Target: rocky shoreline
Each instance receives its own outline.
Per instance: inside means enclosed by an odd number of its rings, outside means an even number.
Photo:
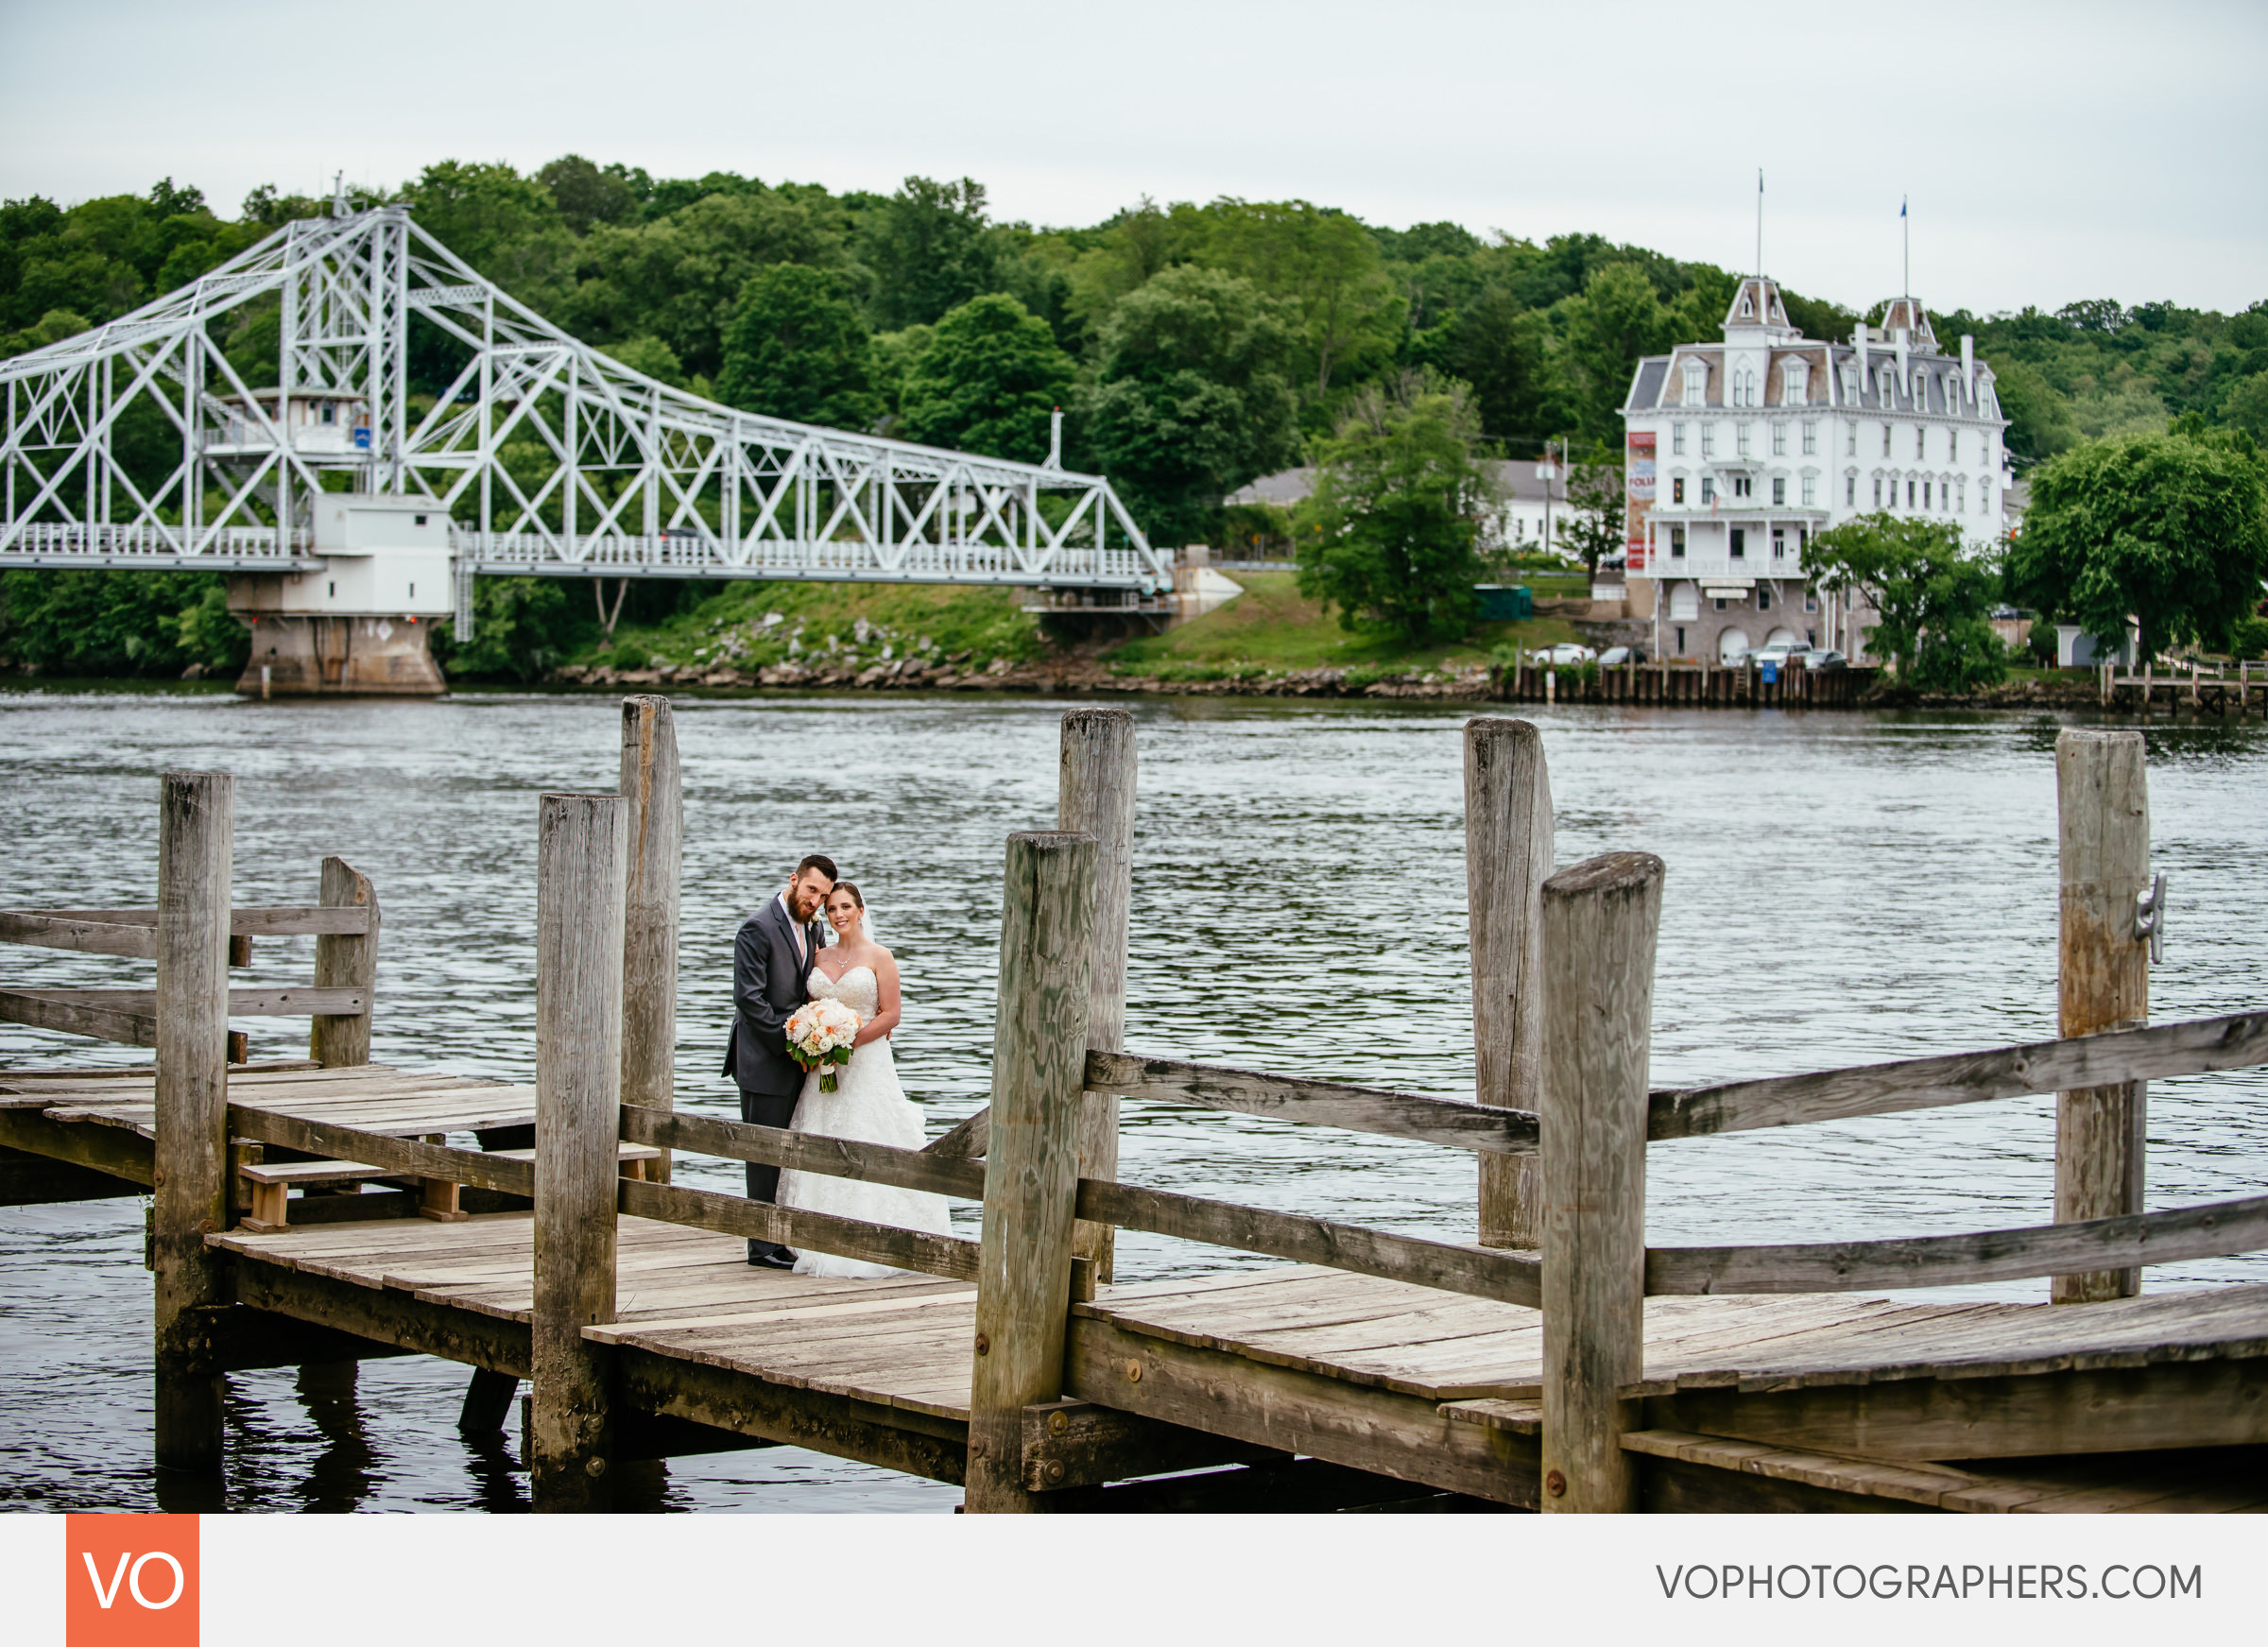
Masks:
[[[1477,666],[1459,671],[1381,672],[1374,669],[1319,667],[1275,674],[1222,674],[1206,678],[1117,673],[1087,659],[1057,659],[1020,664],[1001,658],[983,669],[966,669],[915,658],[860,667],[811,665],[792,661],[757,668],[683,666],[623,670],[602,665],[572,665],[552,672],[545,684],[577,689],[605,690],[661,686],[727,691],[753,689],[903,692],[968,692],[1489,701],[1503,696],[1492,671]],[[2076,709],[2099,707],[2092,676],[2063,681],[2022,680],[1966,695],[1926,694],[1891,686],[1877,687],[1852,708],[1999,709]]]
[[[1321,667],[1276,674],[1223,674],[1210,678],[1120,674],[1086,659],[1057,659],[1020,664],[999,658],[981,670],[929,663],[918,658],[859,667],[813,666],[791,661],[753,669],[689,666],[622,670],[607,666],[575,665],[553,671],[546,684],[594,690],[666,686],[724,690],[769,689],[1128,694],[1137,695],[1401,698],[1473,701],[1493,695],[1489,672],[1486,668],[1383,674],[1375,670]]]

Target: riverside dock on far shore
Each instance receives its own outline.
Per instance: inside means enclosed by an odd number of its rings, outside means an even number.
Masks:
[[[622,1462],[787,1443],[960,1486],[971,1512],[1391,1508],[1565,1512],[2254,1510],[2268,1504],[2268,1284],[2141,1293],[2143,1267],[2268,1249],[2268,1196],[2143,1212],[2148,1081],[2268,1064],[2268,1009],[2186,1022],[2147,1022],[2150,949],[2163,938],[2139,733],[2069,729],[2058,739],[2060,1038],[1813,1073],[1654,1090],[1647,1078],[1656,936],[1675,866],[1637,850],[1555,866],[1544,737],[1521,720],[1472,719],[1463,738],[1477,1098],[1469,1102],[1187,1059],[1149,1047],[1125,985],[1137,781],[1133,716],[1111,707],[1064,714],[1056,829],[1008,832],[990,1106],[917,1151],[782,1131],[675,1108],[672,1072],[682,810],[668,701],[625,700],[618,792],[537,796],[537,1035],[530,1080],[502,1083],[370,1063],[381,886],[335,857],[307,907],[246,909],[232,903],[234,779],[169,772],[159,785],[160,883],[154,909],[0,910],[0,941],[155,963],[155,989],[0,989],[0,1019],[155,1047],[154,1066],[0,1072],[0,1206],[150,1196],[156,1461],[183,1480],[224,1470],[221,1382],[233,1370],[426,1354],[468,1369],[460,1428],[503,1431],[524,1381],[521,1454],[539,1510],[607,1509]],[[1957,1235],[1785,1245],[1647,1246],[1647,1153],[1709,1147],[1715,1135],[2057,1092],[2055,1202],[2032,1225]],[[1477,1242],[1403,1233],[1121,1180],[1120,1107],[1151,1103],[1414,1140],[1472,1158]],[[979,1240],[895,1229],[691,1188],[673,1170],[686,1153],[920,1189],[984,1209]],[[1276,1264],[1119,1283],[1113,1237],[1121,1227],[1274,1259]],[[316,976],[303,990],[231,991],[228,970],[272,933],[317,934]],[[231,1011],[309,1015],[309,1059],[231,1063]],[[751,1237],[895,1266],[884,1280],[823,1280],[748,1266]],[[2043,1284],[2023,1302],[1900,1298],[1910,1290],[2032,1278]]]

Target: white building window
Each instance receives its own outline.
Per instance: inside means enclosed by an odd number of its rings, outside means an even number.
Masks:
[[[1771,501],[1775,506],[1784,506],[1786,503],[1786,477],[1776,476],[1772,478],[1771,490]]]
[[[1884,422],[1881,427],[1882,439],[1881,450],[1881,455],[1887,457],[1892,455],[1892,450],[1893,429],[1890,423]]]
[[[1856,475],[1847,475],[1846,506],[1855,507],[1856,489]]]
[[[1980,480],[1980,513],[1989,514],[1991,506],[1991,482],[1987,480]]]
[[[1801,502],[1804,506],[1815,506],[1817,500],[1817,475],[1807,473],[1801,477]]]
[[[1784,422],[1775,421],[1772,426],[1771,447],[1773,456],[1783,456],[1787,455],[1787,427]]]
[[[1953,506],[1955,512],[1966,512],[1966,477],[1956,477],[1953,483],[1955,489],[1955,501]]]
[[[1882,491],[1882,478],[1878,475],[1874,480],[1873,500],[1874,506],[1878,510],[1882,506],[1883,500]]]
[[[1682,422],[1674,422],[1672,426],[1672,452],[1674,455],[1682,455],[1686,454],[1687,425]]]
[[[1714,503],[1716,496],[1714,477],[1704,475],[1701,480],[1700,502],[1704,504]]]
[[[1700,360],[1689,359],[1683,364],[1683,387],[1684,404],[1698,405],[1705,403],[1708,370],[1706,363]]]
[[[1855,456],[1857,453],[1857,423],[1853,421],[1846,424],[1847,440],[1846,445],[1847,455]]]
[[[1817,426],[1815,420],[1806,420],[1802,425],[1801,452],[1805,455],[1815,455],[1818,450]]]
[[[1915,457],[1918,460],[1926,458],[1926,440],[1927,431],[1926,426],[1916,426],[1915,430]]]
[[[1736,426],[1736,455],[1744,457],[1751,455],[1751,425],[1745,421],[1741,421]]]
[[[1715,423],[1705,420],[1700,426],[1701,447],[1701,455],[1705,459],[1713,456],[1715,450]]]
[[[1959,463],[1959,430],[1948,429],[1948,461]]]
[[[1783,404],[1806,404],[1809,399],[1808,379],[1808,364],[1800,361],[1786,361],[1782,365]]]

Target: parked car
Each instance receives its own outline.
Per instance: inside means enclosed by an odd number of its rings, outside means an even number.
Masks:
[[[1625,664],[1642,664],[1649,661],[1648,656],[1642,648],[1634,646],[1614,646],[1599,654],[1597,661],[1601,667],[1614,667]]]
[[[1533,662],[1549,665],[1562,665],[1581,663],[1591,661],[1595,655],[1592,649],[1572,642],[1559,643],[1532,655]]]
[[[1761,669],[1764,667],[1784,667],[1793,656],[1806,649],[1797,645],[1782,643],[1761,646],[1750,649],[1735,661],[1739,665],[1754,665]]]
[[[1820,672],[1845,669],[1847,665],[1844,655],[1832,649],[1813,647],[1798,650],[1791,654],[1790,662],[1801,664],[1808,671]]]

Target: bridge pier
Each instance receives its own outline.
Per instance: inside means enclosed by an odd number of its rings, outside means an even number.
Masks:
[[[249,622],[253,636],[252,651],[235,690],[250,695],[439,695],[447,684],[430,652],[431,621],[415,616],[329,616],[295,613],[240,614]]]

